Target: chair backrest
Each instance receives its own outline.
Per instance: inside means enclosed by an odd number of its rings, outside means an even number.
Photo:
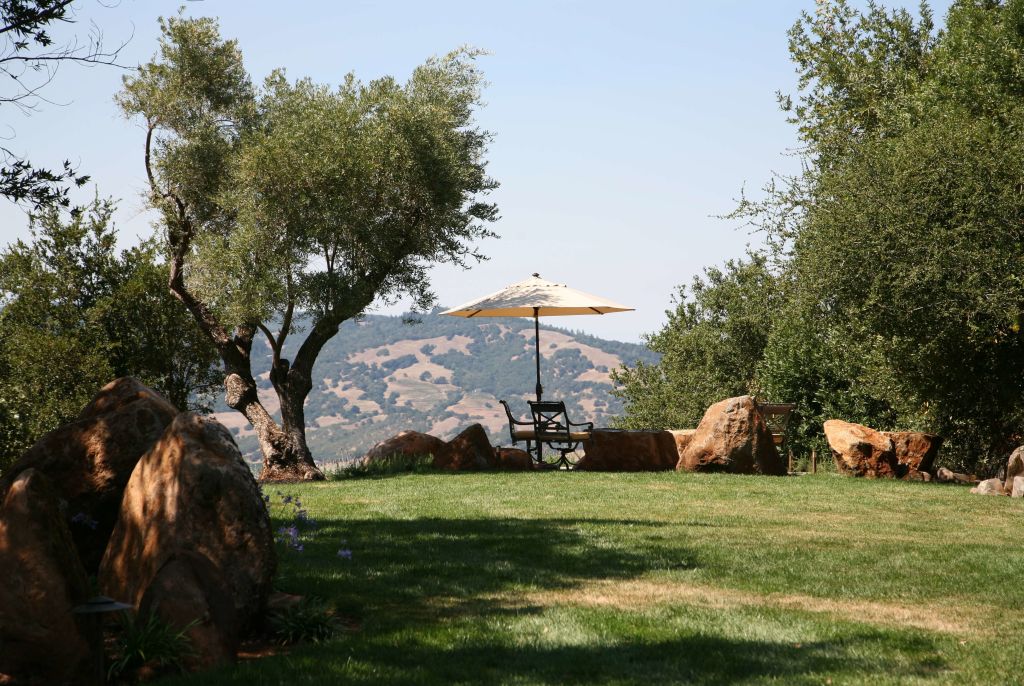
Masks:
[[[515,428],[517,424],[524,424],[527,422],[522,422],[516,419],[512,413],[510,408],[507,402],[503,400],[498,400],[503,406],[507,415],[510,437],[514,446],[517,442],[515,434]]]
[[[570,441],[570,433],[566,409],[563,401],[530,401],[529,403],[534,420],[534,424],[537,435],[557,436],[561,440]]]
[[[791,416],[796,407],[796,403],[758,403],[758,408],[770,432],[772,433],[775,444],[781,448],[785,443],[786,433]]]

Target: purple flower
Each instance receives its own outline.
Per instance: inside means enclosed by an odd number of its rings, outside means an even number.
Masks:
[[[348,560],[352,560],[352,550],[345,548],[337,550],[337,557]]]

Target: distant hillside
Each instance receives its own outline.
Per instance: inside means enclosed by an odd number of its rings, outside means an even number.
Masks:
[[[421,315],[419,323],[407,324],[402,317],[370,316],[359,322],[347,322],[322,352],[314,369],[314,388],[306,402],[307,439],[316,460],[323,462],[356,458],[375,443],[407,428],[448,438],[475,421],[486,427],[494,443],[508,443],[507,420],[498,399],[505,399],[521,417],[526,415],[535,384],[533,321],[524,319],[502,318],[469,320],[433,314]],[[621,402],[610,394],[609,372],[624,363],[655,362],[658,356],[641,345],[606,340],[545,325],[541,323],[542,377],[546,398],[564,400],[574,421],[591,421],[603,426],[622,411]],[[259,459],[258,443],[243,416],[220,405],[215,416],[231,430],[248,459]],[[277,402],[266,371],[259,377],[261,397],[267,409],[277,414]],[[258,338],[253,350],[254,361],[264,354],[269,368],[270,348]],[[303,337],[300,332],[290,342],[297,347]]]

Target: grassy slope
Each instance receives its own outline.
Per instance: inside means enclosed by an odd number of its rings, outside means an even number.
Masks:
[[[301,495],[322,529],[303,554],[283,553],[281,589],[331,598],[343,613],[361,617],[362,629],[318,646],[301,646],[284,655],[242,665],[232,672],[183,678],[181,683],[286,684],[315,683],[536,684],[777,683],[1021,683],[1019,618],[1024,607],[1023,501],[970,495],[965,488],[820,476],[784,479],[677,474],[541,474],[415,475],[281,488]],[[353,548],[352,562],[336,557],[341,537]]]

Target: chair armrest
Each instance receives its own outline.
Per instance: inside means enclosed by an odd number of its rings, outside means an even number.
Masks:
[[[587,422],[577,423],[569,421],[569,425],[575,427],[587,427],[588,430],[593,430],[594,425],[593,422]]]

